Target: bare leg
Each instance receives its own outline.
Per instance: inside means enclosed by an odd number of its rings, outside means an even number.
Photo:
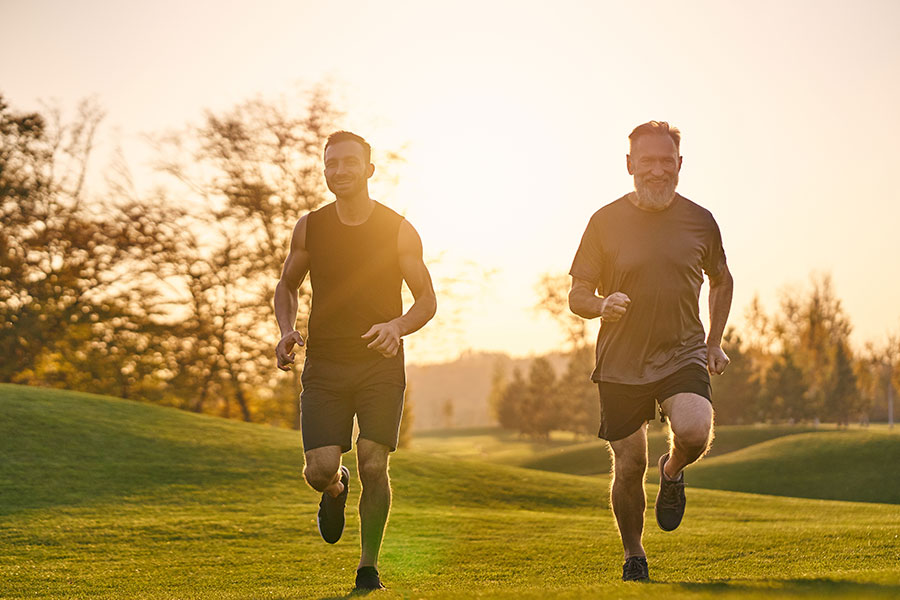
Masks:
[[[670,451],[669,458],[665,465],[665,474],[670,479],[677,479],[684,468],[698,460],[707,452],[713,437],[713,411],[710,402],[704,397],[690,393],[679,393],[662,402],[662,408],[668,418],[670,429]]]
[[[635,556],[645,556],[642,540],[646,502],[644,483],[647,466],[647,425],[643,424],[638,431],[623,439],[609,443],[613,457],[613,480],[611,488],[611,502],[623,544],[626,559]]]
[[[310,450],[305,453],[305,461],[304,476],[311,487],[317,491],[327,493],[333,497],[337,497],[343,490],[343,485],[340,480],[341,450],[340,446],[327,446]]]
[[[362,486],[359,508],[361,532],[361,556],[359,566],[376,566],[391,503],[391,492],[388,474],[388,462],[390,447],[361,438],[359,438],[357,451],[359,476]]]

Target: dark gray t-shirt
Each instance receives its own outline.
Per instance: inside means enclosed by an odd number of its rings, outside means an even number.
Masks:
[[[596,368],[591,376],[594,381],[629,384],[643,384],[657,381],[690,364],[705,366],[707,361],[704,329],[699,317],[699,297],[704,272],[715,278],[727,264],[719,229],[710,211],[677,194],[675,199],[665,210],[654,212],[639,209],[625,196],[599,209],[590,220],[570,270],[572,276],[595,284],[601,296],[623,291],[631,300],[627,312],[619,322],[603,322],[598,336]]]

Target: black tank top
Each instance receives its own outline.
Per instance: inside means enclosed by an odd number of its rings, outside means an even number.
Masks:
[[[381,355],[365,347],[371,342],[360,338],[374,324],[389,321],[402,315],[402,276],[399,265],[398,234],[402,216],[376,201],[370,217],[362,224],[353,226],[343,224],[338,217],[336,203],[332,202],[308,215],[306,234],[306,249],[309,254],[312,291],[312,305],[308,325],[307,355],[315,357],[342,358],[367,358]]]

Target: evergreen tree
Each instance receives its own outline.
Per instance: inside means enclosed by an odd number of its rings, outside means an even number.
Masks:
[[[716,422],[721,425],[752,423],[760,419],[761,387],[760,380],[751,355],[745,350],[742,338],[733,327],[729,327],[722,340],[731,362],[723,375],[711,378]]]

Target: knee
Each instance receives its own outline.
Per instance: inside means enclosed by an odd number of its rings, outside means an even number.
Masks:
[[[633,457],[617,457],[614,461],[614,473],[616,479],[627,482],[642,481],[646,472],[647,466],[647,461],[646,456],[635,456]]]
[[[711,421],[701,421],[678,427],[673,429],[673,436],[676,444],[685,448],[700,451],[704,450],[709,443],[712,426]]]
[[[358,469],[360,481],[363,486],[372,485],[377,485],[387,480],[387,463],[379,460],[365,460],[359,462]]]
[[[333,469],[321,464],[307,464],[304,470],[304,477],[311,487],[320,492],[324,491],[334,480],[339,466],[335,465]]]

